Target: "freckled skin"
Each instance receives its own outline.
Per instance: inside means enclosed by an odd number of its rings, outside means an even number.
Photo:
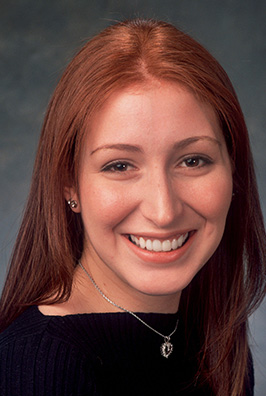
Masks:
[[[177,309],[180,294],[215,251],[222,237],[232,194],[232,172],[226,146],[216,116],[210,107],[198,101],[192,93],[179,85],[165,82],[152,84],[148,87],[135,86],[114,94],[94,118],[85,141],[81,162],[79,178],[79,192],[72,189],[66,189],[66,199],[70,196],[79,202],[79,206],[74,211],[81,212],[85,230],[85,247],[81,260],[98,284],[112,299],[130,309],[147,310],[155,310],[162,302],[162,311]],[[183,246],[181,253],[172,262],[164,262],[163,258],[154,261],[136,252],[136,247],[125,237],[129,234],[162,238],[188,231],[194,231],[193,238]],[[116,164],[113,168],[110,164],[118,161],[126,164],[123,171]],[[196,165],[190,166],[187,159],[197,155]],[[129,145],[138,149],[114,148],[117,144]],[[190,138],[194,139],[192,143],[178,144]],[[76,277],[82,276],[78,270]]]

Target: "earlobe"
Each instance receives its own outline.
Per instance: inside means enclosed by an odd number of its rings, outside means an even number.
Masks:
[[[75,190],[73,188],[65,187],[64,191],[64,195],[67,202],[70,208],[73,212],[78,213],[80,212],[80,207],[77,194]]]
[[[78,205],[77,201],[70,198],[67,202],[68,204],[69,206],[70,204],[71,209],[75,209],[79,206]]]

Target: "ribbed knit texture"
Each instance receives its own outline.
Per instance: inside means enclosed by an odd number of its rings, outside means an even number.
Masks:
[[[193,377],[196,363],[185,361],[183,350],[183,339],[182,322],[171,340],[174,345],[174,350],[167,360],[160,355],[160,346],[164,339],[153,332],[129,314],[125,313],[105,313],[74,315],[68,315],[63,317],[42,315],[36,307],[31,307],[24,312],[9,328],[0,335],[0,396],[121,396],[147,396],[202,395],[206,396],[211,393],[205,390],[200,391],[193,387],[189,390],[180,391]],[[145,314],[141,313],[140,317],[163,334],[168,335],[174,330],[177,315],[155,314]]]

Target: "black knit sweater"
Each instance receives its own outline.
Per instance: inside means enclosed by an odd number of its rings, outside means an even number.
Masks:
[[[196,365],[191,361],[187,361],[184,356],[183,332],[181,320],[177,331],[171,339],[174,345],[174,352],[166,359],[160,355],[160,346],[163,341],[162,337],[150,330],[131,315],[126,313],[104,313],[60,316],[46,316],[41,314],[37,307],[30,307],[0,335],[0,396],[107,396],[111,395],[122,396],[133,396],[210,395],[207,389],[200,390],[193,386],[188,386],[195,373]],[[161,314],[147,314],[141,313],[140,317],[151,326],[167,336],[173,331],[177,319],[177,315]],[[253,388],[253,378],[252,371],[249,385]],[[252,391],[246,395],[253,395]]]

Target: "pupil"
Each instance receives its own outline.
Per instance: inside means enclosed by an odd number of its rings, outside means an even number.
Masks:
[[[187,164],[190,166],[193,166],[198,165],[198,159],[194,158],[189,159],[187,160]]]
[[[122,163],[116,165],[116,166],[118,170],[123,170],[121,171],[126,170],[126,164],[120,164]]]

